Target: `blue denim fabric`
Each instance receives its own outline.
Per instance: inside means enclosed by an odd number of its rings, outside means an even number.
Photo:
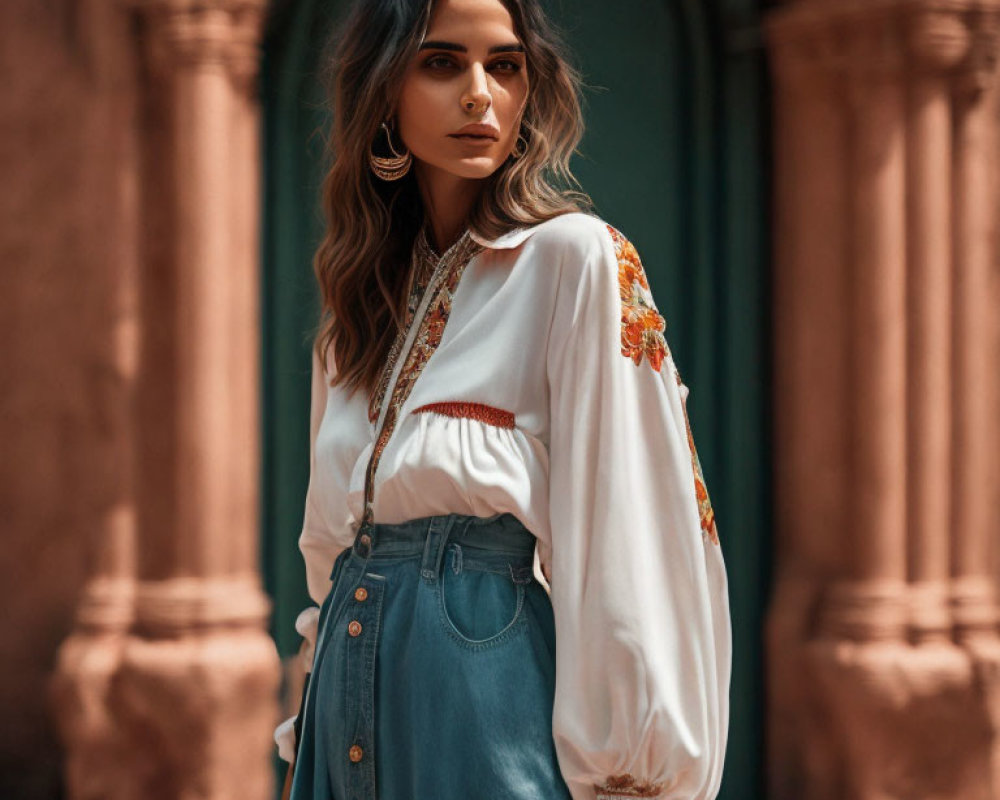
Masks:
[[[535,536],[509,513],[485,517],[450,514],[425,517],[398,524],[377,523],[359,530],[353,545],[338,556],[331,572],[332,587],[322,606],[312,676],[302,712],[302,728],[290,800],[572,800],[557,764],[551,725],[554,694],[555,632],[551,601],[532,571]],[[353,746],[361,747],[359,760],[349,757]],[[354,594],[360,586],[368,592],[362,600]]]

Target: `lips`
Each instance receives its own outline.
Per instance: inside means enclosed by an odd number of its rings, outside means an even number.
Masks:
[[[449,134],[450,137],[460,142],[467,147],[473,147],[484,148],[489,147],[496,143],[497,139],[491,136],[470,134]]]
[[[449,136],[460,139],[471,141],[497,141],[499,138],[499,129],[494,125],[486,123],[474,123],[463,127]]]

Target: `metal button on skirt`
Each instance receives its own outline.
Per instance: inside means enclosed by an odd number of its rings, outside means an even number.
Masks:
[[[397,524],[376,523],[360,530],[353,545],[338,556],[331,573],[332,587],[322,606],[312,674],[301,713],[301,731],[290,800],[572,800],[557,763],[551,725],[554,694],[555,630],[550,598],[532,572],[535,536],[509,513],[485,517],[452,514],[424,517]]]

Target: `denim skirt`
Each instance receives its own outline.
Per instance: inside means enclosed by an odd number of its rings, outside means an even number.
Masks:
[[[360,528],[353,544],[337,557],[331,574],[332,586],[321,608],[313,668],[300,713],[300,733],[290,797],[299,800],[572,800],[559,769],[552,734],[555,664],[555,626],[550,598],[533,573],[535,537],[513,514],[505,513],[487,517],[451,514],[423,517],[396,524],[377,523]]]

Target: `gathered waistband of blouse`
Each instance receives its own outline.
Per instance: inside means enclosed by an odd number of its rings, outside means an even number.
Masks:
[[[536,536],[515,516],[507,511],[487,517],[481,517],[456,513],[426,516],[397,523],[372,523],[359,529],[352,548],[361,557],[374,558],[418,554],[424,551],[428,537],[452,542],[473,553],[478,550],[513,556],[528,556],[534,553]]]

